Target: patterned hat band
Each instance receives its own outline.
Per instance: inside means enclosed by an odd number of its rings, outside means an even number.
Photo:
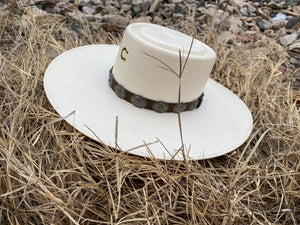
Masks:
[[[152,110],[160,113],[167,112],[172,112],[177,113],[178,111],[178,103],[169,103],[160,101],[156,101],[149,99],[143,97],[135,94],[126,89],[116,81],[112,73],[113,67],[112,67],[109,72],[109,85],[116,94],[119,97],[131,103],[137,107]],[[193,101],[189,102],[180,103],[180,112],[189,111],[199,108],[202,102],[204,94],[202,93],[200,97]]]

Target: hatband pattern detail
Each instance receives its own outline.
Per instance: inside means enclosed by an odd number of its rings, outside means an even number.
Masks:
[[[141,108],[143,108],[155,111],[159,113],[168,112],[178,113],[178,103],[170,103],[148,99],[139,95],[137,95],[133,93],[126,89],[116,81],[113,75],[113,67],[112,67],[109,72],[109,85],[116,94],[119,97],[129,102],[135,106]],[[180,112],[189,111],[193,110],[200,107],[201,104],[203,99],[204,93],[202,93],[200,97],[199,97],[195,100],[191,102],[188,102],[180,103]]]

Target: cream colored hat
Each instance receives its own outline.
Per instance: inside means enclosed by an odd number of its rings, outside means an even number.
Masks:
[[[143,23],[133,23],[127,27],[120,45],[92,45],[76,48],[65,52],[51,62],[45,73],[44,84],[46,95],[57,112],[79,131],[93,139],[114,147],[116,143],[116,120],[118,116],[118,134],[117,144],[122,150],[141,156],[180,160],[184,159],[182,151],[177,152],[181,146],[181,142],[178,121],[178,91],[179,79],[178,75],[182,75],[181,82],[180,114],[186,157],[190,159],[204,159],[223,155],[239,147],[250,135],[253,123],[251,113],[245,104],[234,94],[223,86],[209,78],[216,56],[215,52],[209,47],[198,40],[192,41],[191,37],[177,31],[153,24]],[[184,67],[184,73],[178,71]],[[182,54],[180,63],[179,50]],[[185,68],[184,63],[189,54]]]

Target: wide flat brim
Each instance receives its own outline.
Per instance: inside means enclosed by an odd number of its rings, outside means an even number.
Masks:
[[[138,108],[116,96],[108,84],[108,75],[117,55],[119,46],[113,45],[90,45],[72,49],[63,53],[51,62],[45,73],[44,86],[47,97],[57,112],[63,117],[73,113],[65,119],[69,123],[82,133],[97,141],[101,141],[110,146],[114,147],[116,138],[116,116],[118,120],[117,144],[123,150],[140,156],[153,157],[160,159],[170,159],[183,160],[182,151],[173,157],[180,147],[181,143],[178,120],[178,115],[174,113],[158,113],[150,110]],[[183,139],[186,149],[187,158],[197,160],[220,156],[237,148],[246,141],[252,130],[253,123],[252,116],[247,106],[236,95],[210,78],[204,91],[205,96],[199,109],[181,113]],[[146,143],[150,144],[146,147],[137,147]]]

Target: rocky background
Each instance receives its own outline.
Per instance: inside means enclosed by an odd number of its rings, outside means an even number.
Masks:
[[[65,27],[62,29],[65,34],[77,38],[83,28],[83,24],[87,23],[90,30],[96,32],[101,29],[111,32],[113,36],[121,36],[123,31],[129,23],[138,22],[148,22],[167,26],[179,30],[183,28],[187,25],[193,25],[198,35],[211,31],[215,32],[217,41],[222,42],[228,47],[234,42],[249,43],[268,38],[274,39],[278,45],[278,50],[286,52],[286,59],[289,63],[286,68],[281,68],[283,75],[287,69],[293,74],[291,87],[299,91],[300,87],[300,0],[268,0],[264,1],[230,0],[210,1],[198,0],[106,0],[17,0],[12,2],[11,0],[0,0],[0,13],[4,14],[21,15],[25,24],[26,15],[22,12],[29,5],[38,22],[46,23],[54,18],[58,19],[65,20]],[[58,54],[54,51],[49,50],[49,57],[53,58]],[[260,49],[257,51],[268,51],[268,49]],[[9,40],[11,38],[7,36],[5,39]]]

